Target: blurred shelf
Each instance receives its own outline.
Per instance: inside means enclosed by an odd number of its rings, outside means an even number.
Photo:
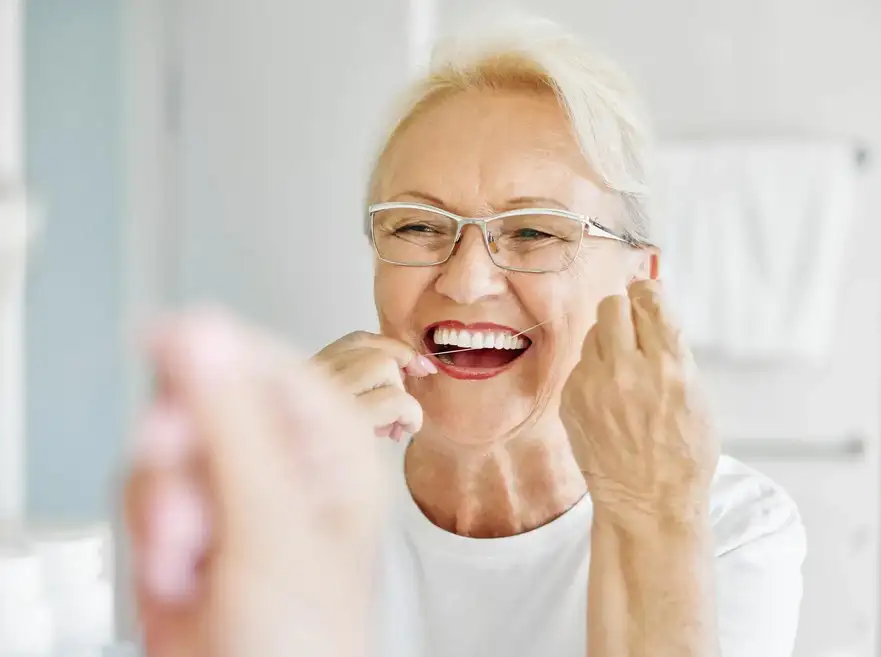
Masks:
[[[723,452],[738,459],[757,460],[828,462],[861,462],[865,459],[867,448],[867,439],[858,435],[847,435],[834,439],[812,439],[808,438],[728,439],[722,441]]]

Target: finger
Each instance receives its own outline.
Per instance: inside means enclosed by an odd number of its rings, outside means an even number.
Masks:
[[[394,387],[384,387],[373,390],[362,395],[358,398],[374,427],[384,427],[396,423],[409,433],[417,433],[421,427],[423,420],[423,411],[418,401],[404,391]]]
[[[137,559],[138,577],[145,582],[150,594],[170,602],[180,602],[194,594],[193,576],[195,564],[206,550],[209,537],[206,491],[196,491],[191,470],[191,456],[194,452],[195,442],[191,427],[180,410],[165,402],[160,402],[151,411],[138,434],[135,464],[125,492],[125,513]]]
[[[353,395],[360,395],[375,388],[387,386],[404,389],[404,385],[402,372],[396,361],[388,357],[387,353],[374,348],[363,348],[341,354],[340,358],[345,359],[345,363],[339,364],[337,373],[333,378],[343,392]]]
[[[217,314],[200,313],[183,319],[165,327],[156,343],[155,354],[158,368],[169,381],[174,392],[191,414],[197,430],[205,443],[205,455],[212,480],[219,515],[224,525],[224,538],[242,536],[253,529],[248,510],[263,509],[268,513],[281,502],[272,500],[279,495],[278,486],[286,487],[288,478],[279,411],[268,408],[265,397],[265,385],[244,333],[232,320]]]
[[[210,516],[207,493],[192,480],[184,476],[166,479],[151,500],[149,519],[151,540],[143,562],[145,582],[155,596],[171,604],[180,604],[194,600],[197,594],[197,565],[206,556],[211,536]]]
[[[148,597],[138,599],[138,605],[140,610],[142,638],[145,657],[188,657],[204,654],[205,629],[200,611],[196,606],[182,607],[171,609],[166,605],[159,603]]]
[[[404,367],[404,371],[409,375],[419,377],[423,377],[438,373],[438,369],[430,359],[423,355],[417,355],[410,364]]]
[[[374,425],[352,397],[343,395],[320,376],[304,377],[301,369],[289,374],[285,387],[286,403],[284,417],[289,442],[295,453],[296,476],[299,484],[297,492],[318,525],[332,529],[337,535],[345,534],[345,540],[358,540],[368,549],[365,539],[371,542],[375,536],[382,504],[381,484],[375,441],[369,439]],[[296,529],[297,535],[291,539],[303,544],[302,529]],[[302,395],[303,385],[310,385],[310,396]]]
[[[235,322],[219,316],[194,316],[183,321],[169,332],[156,358],[163,369],[175,373],[175,390],[192,412],[196,426],[206,443],[205,457],[213,486],[218,538],[225,544],[224,553],[238,563],[262,559],[268,568],[283,564],[286,541],[310,542],[298,528],[309,525],[314,518],[317,494],[349,495],[353,487],[362,484],[375,469],[366,450],[374,443],[357,434],[368,431],[368,422],[356,420],[349,401],[305,363],[286,371],[283,395],[270,396]],[[370,495],[361,489],[357,490],[366,507]]]
[[[596,326],[598,351],[601,358],[608,359],[613,358],[615,354],[624,353],[635,350],[637,345],[629,299],[620,295],[614,295],[605,298],[599,303]]]
[[[633,320],[639,349],[650,355],[659,355],[664,351],[678,353],[678,338],[675,330],[666,318],[660,293],[660,286],[657,281],[643,280],[632,284],[628,290],[631,302]]]
[[[162,478],[186,466],[187,461],[195,447],[191,427],[180,411],[163,402],[158,404],[150,411],[137,430],[134,448],[133,464],[123,491],[125,521],[136,548],[145,549],[150,539],[148,521],[150,500],[160,486]]]
[[[396,362],[401,369],[411,364],[414,360],[419,355],[413,347],[399,340],[386,336],[365,332],[356,332],[349,335],[339,341],[328,346],[316,356],[317,361],[329,357],[333,354],[351,349],[359,349],[366,348],[377,349],[384,352]]]
[[[200,529],[200,521],[208,517],[200,511],[194,514],[188,512],[186,499],[182,504],[175,492],[175,483],[187,480],[188,463],[195,441],[189,424],[177,409],[161,401],[151,411],[142,423],[136,438],[134,462],[124,489],[124,513],[133,553],[133,574],[138,612],[148,654],[152,657],[172,657],[192,653],[194,647],[191,620],[193,608],[189,605],[197,588],[194,565],[204,550],[209,532]]]
[[[582,347],[581,358],[582,362],[593,364],[598,363],[601,359],[598,334],[599,329],[596,323],[589,330],[583,342]]]

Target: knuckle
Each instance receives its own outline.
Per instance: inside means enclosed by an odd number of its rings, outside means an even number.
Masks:
[[[365,373],[375,376],[378,379],[388,378],[390,380],[399,377],[399,369],[396,361],[386,353],[376,348],[365,350],[362,360],[361,360]]]
[[[372,334],[359,330],[347,334],[327,345],[316,354],[314,358],[317,360],[329,360],[335,357],[367,342]]]
[[[339,342],[349,344],[362,344],[370,341],[376,337],[375,335],[369,332],[361,330],[354,331],[344,336]]]

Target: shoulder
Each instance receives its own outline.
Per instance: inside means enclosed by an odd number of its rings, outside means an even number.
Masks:
[[[723,457],[719,463],[712,490],[711,516],[715,538],[715,564],[719,638],[722,656],[727,657],[782,657],[791,655],[797,632],[803,588],[802,567],[806,551],[805,531],[796,505],[782,487],[757,471],[729,457]]]
[[[756,470],[728,456],[721,456],[711,490],[711,517],[716,543],[716,556],[721,557],[749,547],[764,547],[772,552],[785,551],[789,559],[796,557],[799,564],[805,549],[804,527],[796,504],[781,486]]]

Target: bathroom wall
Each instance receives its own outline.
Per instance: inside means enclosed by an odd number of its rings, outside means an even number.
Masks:
[[[123,134],[122,130],[121,3],[116,0],[29,0],[25,4],[25,152],[27,181],[44,208],[44,231],[32,251],[26,313],[27,453],[27,507],[30,515],[77,518],[101,516],[109,510],[111,486],[125,431],[122,420],[126,376],[122,358],[123,266]]]

